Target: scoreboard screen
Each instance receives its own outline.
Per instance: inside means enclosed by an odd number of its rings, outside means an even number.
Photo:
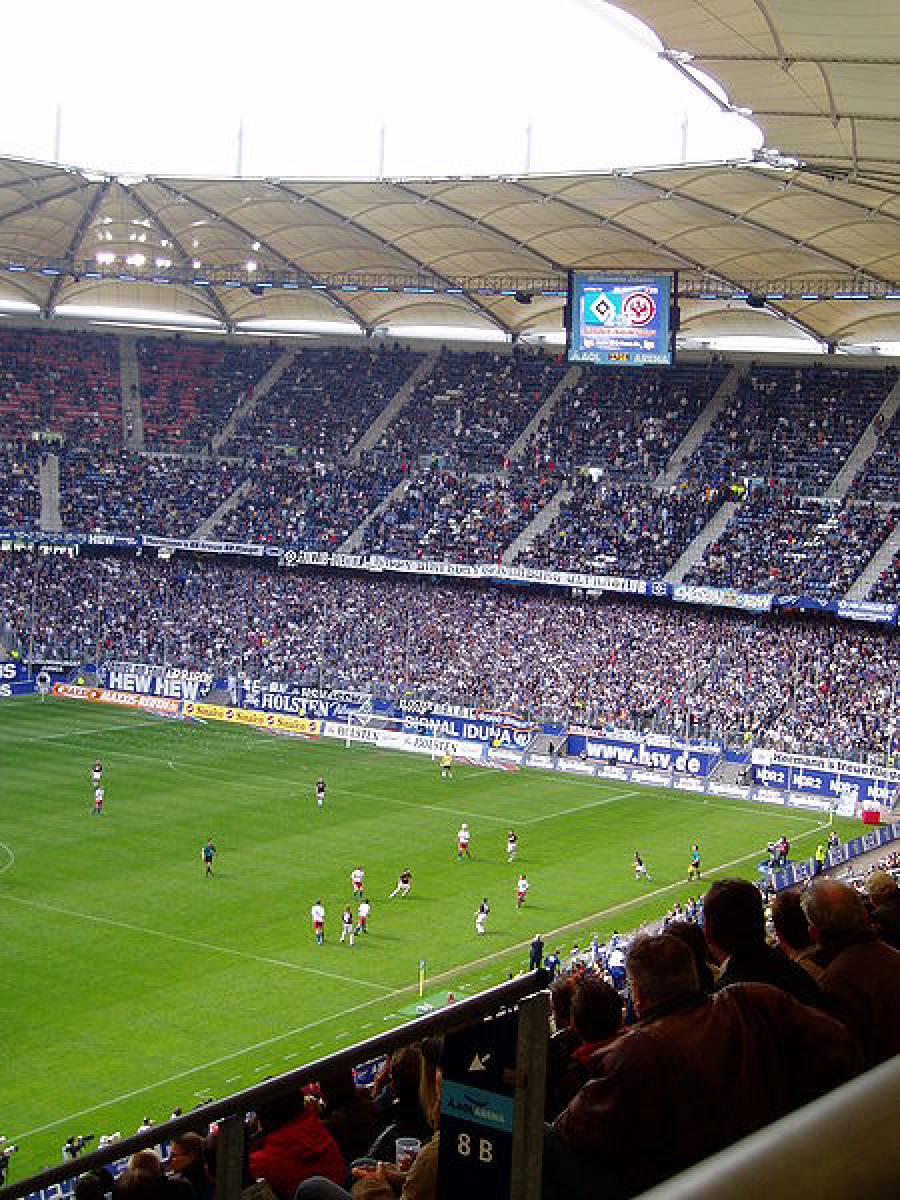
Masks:
[[[569,320],[567,332],[568,357],[570,361],[622,366],[647,366],[672,365],[674,354],[674,331],[672,327],[671,311],[675,288],[673,274],[620,271],[572,271],[569,275]]]

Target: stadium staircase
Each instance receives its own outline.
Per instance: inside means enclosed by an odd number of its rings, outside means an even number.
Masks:
[[[664,578],[667,583],[680,584],[692,567],[700,561],[709,545],[722,533],[740,506],[736,501],[726,501],[691,542]]]
[[[236,487],[214,511],[211,515],[202,521],[191,534],[191,539],[200,539],[208,537],[216,528],[223,518],[234,509],[251,489],[253,480],[246,479]]]
[[[354,553],[359,547],[366,531],[370,524],[386,512],[389,507],[403,495],[404,490],[408,483],[408,477],[404,477],[372,511],[366,515],[345,541],[338,548],[339,553]]]
[[[881,421],[883,429],[888,429],[900,405],[900,381],[899,379],[890,392],[876,415],[866,428],[849,457],[825,493],[825,499],[843,501],[857,475],[877,448],[876,422]]]
[[[726,399],[734,395],[740,376],[740,369],[734,365],[728,372],[715,392],[675,450],[665,467],[655,481],[656,487],[671,487],[677,480],[685,464],[699,445],[702,439],[720,413]]]
[[[900,548],[900,523],[898,523],[881,545],[870,560],[862,572],[850,587],[844,598],[848,600],[865,600],[872,587],[877,581],[882,573],[890,564]]]
[[[244,404],[235,408],[219,432],[212,437],[211,446],[214,453],[218,453],[232,436],[239,420],[252,415],[260,401],[265,397],[293,362],[297,353],[291,349],[282,353],[273,365],[254,386],[252,397]]]
[[[119,365],[124,445],[129,451],[141,451],[144,447],[144,436],[141,403],[140,381],[137,354],[137,338],[124,335],[119,337]]]
[[[522,457],[533,435],[549,416],[561,395],[568,390],[576,386],[581,377],[581,367],[577,364],[572,364],[565,374],[525,427],[508,451],[507,456],[510,461],[516,461]]]
[[[564,484],[514,540],[504,552],[502,558],[502,563],[513,563],[521,553],[528,549],[539,534],[546,530],[559,514],[561,506],[570,500],[574,492],[568,484]]]
[[[408,401],[417,385],[432,372],[438,357],[437,352],[431,352],[414,371],[370,424],[347,455],[347,464],[358,465],[362,454],[376,446],[385,431]],[[355,534],[364,528],[366,523],[347,540],[352,541]],[[372,513],[369,519],[376,514]]]
[[[41,460],[39,471],[39,480],[41,504],[40,527],[42,531],[55,533],[63,530],[60,512],[59,459],[55,453],[45,453]]]

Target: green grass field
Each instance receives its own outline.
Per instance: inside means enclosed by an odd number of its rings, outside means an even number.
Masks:
[[[145,1114],[159,1120],[208,1096],[218,1097],[386,1028],[414,1011],[419,959],[427,959],[430,992],[468,994],[503,979],[527,961],[527,943],[538,930],[566,949],[591,933],[633,928],[697,889],[684,881],[691,842],[701,842],[705,878],[739,873],[753,876],[765,842],[786,831],[798,853],[811,853],[823,825],[817,815],[536,771],[503,772],[456,766],[453,781],[441,781],[438,766],[425,757],[266,736],[248,729],[176,724],[65,701],[28,700],[0,705],[0,926],[4,963],[0,984],[0,1020],[7,1064],[0,1076],[0,1131],[22,1147],[12,1163],[13,1180],[59,1160],[59,1148],[70,1133],[133,1132]],[[369,934],[352,949],[338,943],[340,910],[351,897],[350,871],[362,864],[372,908]],[[97,756],[103,760],[106,801],[102,818],[93,817],[90,769]],[[310,928],[309,905],[320,896],[328,912],[326,945],[317,948]],[[471,828],[473,861],[457,863],[454,834],[463,819]],[[475,938],[472,913],[485,894],[493,906],[485,937]],[[411,897],[387,901],[401,867],[414,871]],[[199,851],[208,834],[219,848],[213,878],[206,879]],[[525,910],[515,908],[514,883],[520,866],[532,884]],[[630,857],[639,846],[654,880],[635,882]],[[517,865],[506,862],[505,837],[510,826],[520,835]],[[328,782],[326,808],[316,809],[313,781],[322,773]],[[856,832],[857,822],[836,821],[842,838]]]

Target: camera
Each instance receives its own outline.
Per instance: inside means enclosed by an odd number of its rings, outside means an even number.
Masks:
[[[63,1149],[63,1161],[74,1161],[81,1153],[87,1144],[94,1140],[94,1134],[72,1136],[67,1139]]]

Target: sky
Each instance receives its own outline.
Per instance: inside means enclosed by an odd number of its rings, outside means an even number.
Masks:
[[[656,56],[658,39],[640,23],[599,0],[383,0],[377,4],[356,0],[269,0],[235,8],[205,0],[160,0],[146,7],[103,0],[47,0],[40,4],[4,6],[4,67],[0,77],[0,155],[54,161],[58,105],[61,163],[125,174],[237,174],[239,130],[243,125],[242,174],[249,175],[372,177],[379,174],[383,128],[383,169],[386,176],[486,174],[602,169],[682,162],[682,125],[686,115],[688,161],[747,157],[762,141],[756,126],[740,116],[725,113]]]

